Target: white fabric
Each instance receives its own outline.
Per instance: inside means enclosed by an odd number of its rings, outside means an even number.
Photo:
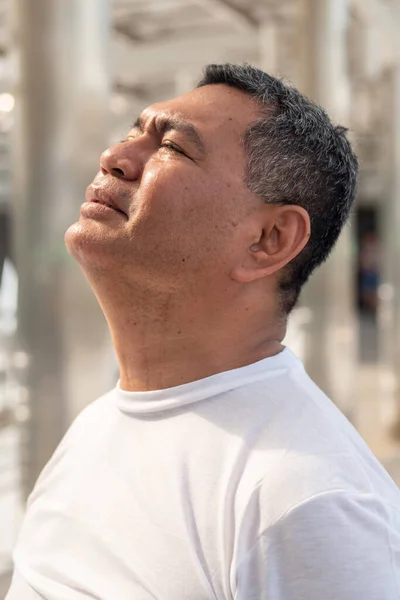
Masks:
[[[15,576],[7,600],[211,600],[400,600],[400,492],[347,420],[306,375],[300,362],[287,348],[279,355],[248,366],[161,391],[130,393],[115,389],[82,411],[44,470],[33,491],[15,553]]]

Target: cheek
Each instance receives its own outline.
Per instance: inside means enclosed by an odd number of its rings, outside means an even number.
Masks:
[[[172,159],[158,162],[153,161],[145,170],[142,177],[138,194],[138,207],[140,211],[160,221],[168,217],[173,218],[175,222],[169,224],[172,226],[177,225],[180,220],[196,221],[204,213],[204,209],[208,209],[213,206],[214,198],[213,190],[210,190],[210,181],[207,175],[194,165],[181,163],[181,161]]]
[[[188,195],[188,189],[190,185],[187,180],[191,178],[186,174],[181,172],[171,161],[171,165],[167,162],[157,163],[145,169],[140,183],[139,192],[140,205],[150,211],[156,211],[160,214],[165,210],[169,210],[175,207],[178,209],[180,205],[184,204]]]
[[[236,225],[234,210],[235,199],[232,194],[232,186],[225,180],[218,178],[218,172],[212,176],[195,165],[186,165],[174,160],[152,164],[143,172],[138,195],[138,215],[131,227],[137,232],[141,230],[149,242],[150,238],[160,251],[167,248],[186,262],[198,261],[199,263],[227,250]]]

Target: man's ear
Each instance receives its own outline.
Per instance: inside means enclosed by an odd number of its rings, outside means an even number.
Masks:
[[[254,236],[246,251],[246,254],[240,264],[235,267],[232,273],[232,277],[239,282],[250,282],[273,274],[284,267],[298,255],[307,244],[311,234],[310,220],[308,212],[302,207],[295,205],[265,205],[265,210],[260,220],[256,240]]]

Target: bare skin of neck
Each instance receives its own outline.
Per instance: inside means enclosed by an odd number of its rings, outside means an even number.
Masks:
[[[105,278],[87,275],[107,319],[120,368],[120,387],[127,391],[143,391],[164,389],[204,378],[217,373],[241,367],[278,353],[284,349],[281,342],[285,334],[285,324],[281,319],[268,317],[274,313],[265,296],[260,294],[259,281],[245,289],[238,287],[218,302],[214,294],[212,304],[206,295],[186,294],[181,290],[174,292],[157,292],[126,285]]]

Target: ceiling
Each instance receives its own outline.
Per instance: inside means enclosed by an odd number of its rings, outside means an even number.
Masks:
[[[262,13],[269,3],[264,0],[113,0],[112,5],[113,43],[113,71],[116,90],[144,99],[154,95],[160,97],[171,94],[171,86],[178,91],[188,88],[198,77],[202,66],[208,62],[230,60],[258,60],[257,29]]]
[[[261,27],[273,17],[281,23],[292,23],[296,28],[296,16],[304,0],[109,0],[112,30],[111,49],[112,76],[116,92],[142,102],[154,97],[162,98],[189,88],[198,79],[202,66],[209,62],[230,61],[260,63]],[[15,66],[10,58],[14,32],[13,23],[15,0],[0,0],[0,93],[13,77]],[[371,14],[375,20],[381,19],[388,27],[397,21],[392,17],[398,13],[400,0],[349,0],[350,4],[366,15]],[[51,6],[54,1],[63,11],[70,0],[43,0]],[[288,47],[287,40],[279,36],[280,52]],[[36,0],[19,0],[21,5]],[[96,6],[96,0],[87,5]],[[98,0],[99,8],[104,0]],[[82,3],[86,0],[74,0]]]

